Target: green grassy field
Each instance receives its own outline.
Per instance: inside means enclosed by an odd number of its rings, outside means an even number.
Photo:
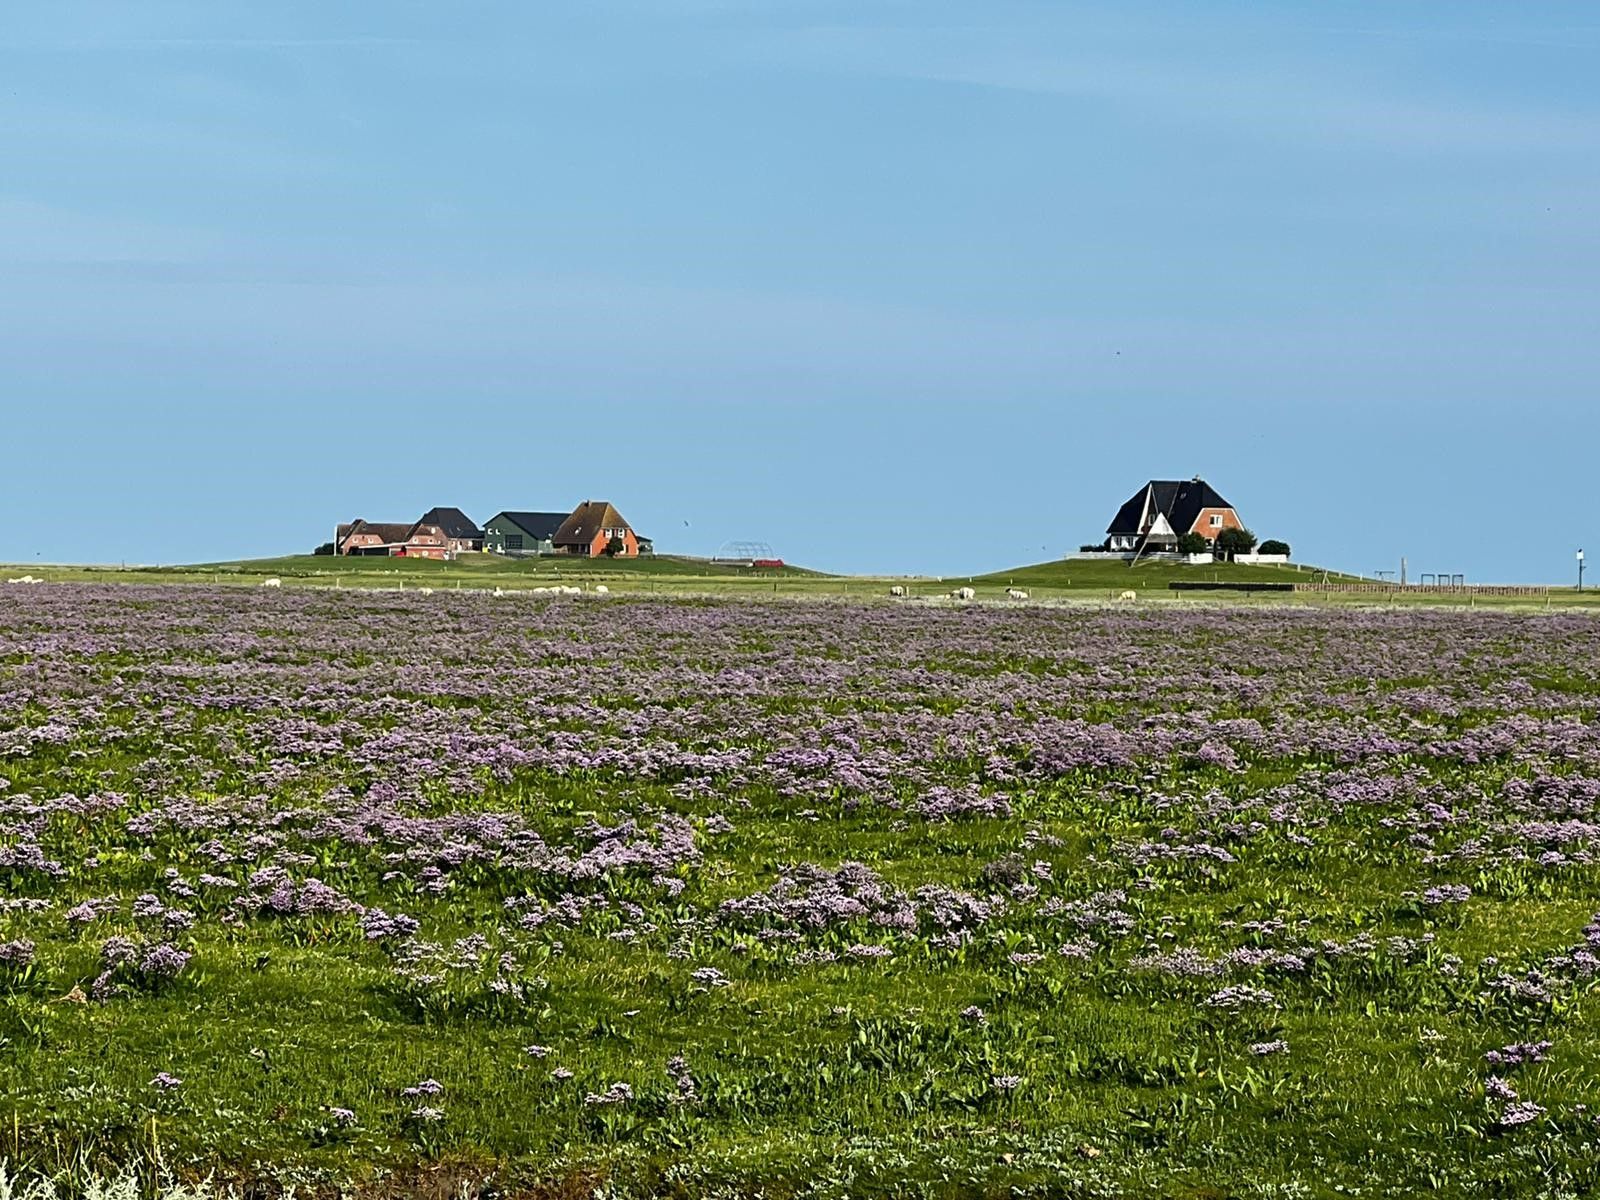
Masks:
[[[1223,563],[1207,565],[1062,559],[985,573],[936,576],[840,575],[789,565],[782,568],[747,568],[670,555],[625,560],[554,557],[514,559],[475,553],[449,563],[419,559],[298,555],[211,563],[125,567],[102,565],[0,566],[0,579],[28,573],[50,582],[196,583],[253,586],[275,576],[286,586],[393,589],[399,587],[520,589],[565,584],[592,588],[600,584],[617,593],[815,597],[888,597],[891,588],[902,587],[912,599],[947,597],[955,587],[972,586],[980,601],[1003,600],[1009,587],[1025,589],[1036,602],[1105,602],[1133,590],[1140,602],[1392,606],[1539,608],[1600,607],[1600,593],[1553,587],[1545,597],[1512,597],[1422,592],[1334,594],[1294,593],[1173,592],[1171,582],[1301,583],[1359,581],[1360,577],[1304,564],[1264,565]]]

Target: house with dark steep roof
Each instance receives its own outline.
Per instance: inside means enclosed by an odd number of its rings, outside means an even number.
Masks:
[[[420,517],[418,524],[435,526],[443,531],[452,554],[468,551],[477,551],[483,548],[484,531],[478,527],[459,508],[447,507],[434,507]]]
[[[565,512],[503,511],[490,518],[484,525],[482,547],[486,552],[514,557],[529,557],[555,552],[553,537],[570,515]]]
[[[586,500],[577,506],[554,534],[553,543],[556,552],[586,557],[596,557],[606,554],[614,539],[620,544],[614,557],[637,557],[640,552],[639,539],[627,522],[613,505],[605,501]]]
[[[1244,527],[1234,507],[1199,476],[1189,480],[1151,480],[1120,507],[1107,531],[1106,550],[1139,553],[1176,550],[1179,538],[1193,532],[1212,542],[1225,529]]]

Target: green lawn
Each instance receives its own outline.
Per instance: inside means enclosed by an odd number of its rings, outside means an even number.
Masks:
[[[49,582],[203,583],[254,587],[274,576],[290,587],[371,588],[405,587],[514,589],[565,584],[591,588],[603,584],[614,593],[888,597],[895,586],[916,600],[946,597],[956,588],[971,585],[980,601],[1003,601],[1010,586],[1027,590],[1032,601],[1100,603],[1132,590],[1140,602],[1226,603],[1379,606],[1600,607],[1600,593],[1553,587],[1547,597],[1503,597],[1463,594],[1174,592],[1173,581],[1311,583],[1321,581],[1359,581],[1360,577],[1309,565],[1187,564],[1150,560],[1134,563],[1063,558],[987,573],[934,576],[837,575],[791,566],[774,569],[741,567],[661,554],[632,560],[555,557],[513,559],[475,553],[449,563],[423,559],[299,555],[210,563],[141,567],[0,565],[0,579],[30,573]]]

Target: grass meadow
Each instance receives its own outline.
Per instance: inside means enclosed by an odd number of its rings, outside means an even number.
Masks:
[[[1600,1190],[1600,724],[1600,627],[1589,614],[1319,607],[940,605],[619,595],[546,598],[484,591],[75,584],[0,588],[0,1159],[0,1195],[125,1177],[131,1194],[202,1181],[256,1195],[726,1197],[1085,1197],[1585,1196]]]

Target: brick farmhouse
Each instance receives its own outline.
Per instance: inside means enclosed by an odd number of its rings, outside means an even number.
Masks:
[[[552,539],[555,552],[583,557],[598,557],[606,554],[614,539],[621,544],[615,552],[615,557],[631,558],[640,555],[640,543],[638,537],[615,507],[608,502],[588,500],[580,503],[556,531]]]
[[[588,500],[570,512],[532,511],[502,511],[480,528],[458,508],[435,507],[414,522],[371,522],[361,519],[338,525],[331,549],[337,555],[375,555],[451,559],[464,552],[481,551],[514,557],[560,554],[585,557],[615,556],[629,558],[654,553],[650,540],[639,536],[611,503]]]

